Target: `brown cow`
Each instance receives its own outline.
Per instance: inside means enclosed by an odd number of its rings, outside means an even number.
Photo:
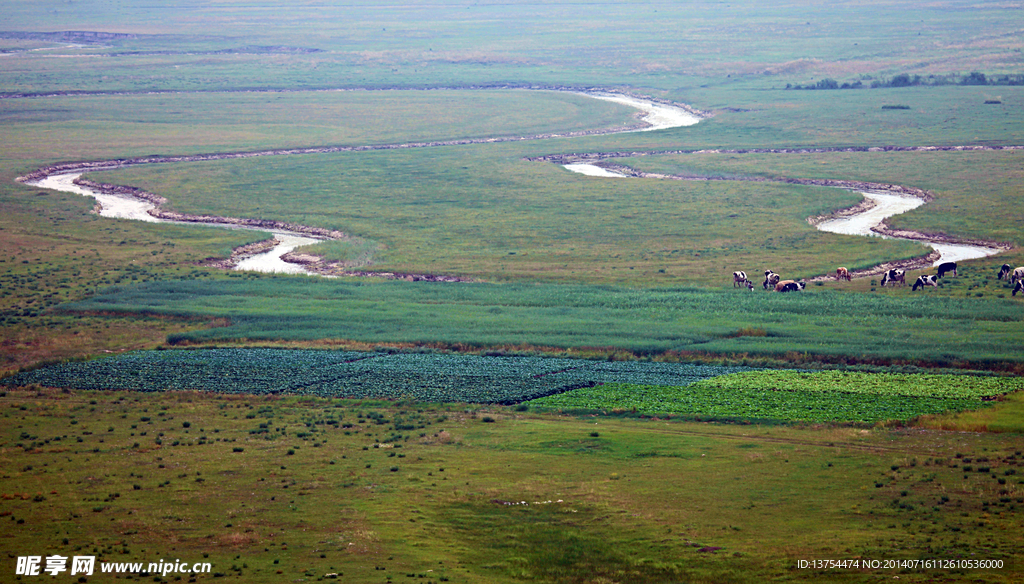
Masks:
[[[850,281],[851,277],[849,271],[846,267],[838,267],[837,270],[836,280],[844,280]]]

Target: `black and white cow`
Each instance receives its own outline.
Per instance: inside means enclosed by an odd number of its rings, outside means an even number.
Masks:
[[[766,290],[773,289],[780,280],[780,276],[769,269],[765,271],[765,279],[763,283],[763,288]]]
[[[748,281],[746,273],[743,271],[737,271],[733,273],[733,277],[734,287],[745,286]]]
[[[881,282],[881,286],[886,287],[890,282],[894,285],[898,283],[906,286],[905,277],[905,270],[896,268],[886,271]]]
[[[1018,267],[1013,270],[1010,280],[1011,284],[1015,284],[1020,281],[1024,279],[1024,267]]]
[[[1024,291],[1024,280],[1021,280],[1016,283],[1011,295],[1015,297],[1018,291]]]
[[[804,289],[806,285],[806,283],[802,281],[787,280],[783,281],[779,281],[775,286],[773,291],[777,292],[785,292],[800,291]]]
[[[957,266],[956,262],[944,262],[938,266],[936,278],[940,278],[947,273],[952,272],[952,276],[957,276]]]
[[[1002,280],[1010,275],[1011,270],[1011,266],[1008,264],[1003,264],[998,274],[998,280]]]
[[[915,291],[919,288],[923,288],[926,286],[938,287],[938,280],[937,276],[929,275],[921,275],[917,280],[913,286],[911,291]]]

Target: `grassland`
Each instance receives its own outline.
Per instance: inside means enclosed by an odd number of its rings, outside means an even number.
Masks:
[[[807,225],[804,218],[853,205],[858,196],[831,189],[740,183],[627,183],[577,176],[523,160],[531,156],[567,152],[612,152],[738,148],[822,148],[1023,143],[1019,88],[1006,88],[1005,106],[983,105],[984,87],[905,88],[916,106],[910,113],[882,111],[873,92],[786,92],[763,112],[724,112],[695,126],[661,132],[379,152],[361,152],[140,167],[102,174],[99,180],[141,186],[170,198],[172,208],[185,212],[279,218],[342,230],[371,239],[388,250],[373,257],[382,270],[457,274],[495,280],[522,279],[654,284],[728,282],[735,268],[757,273],[767,267],[796,278],[830,273],[836,265],[866,266],[922,254],[920,246],[822,234]],[[688,171],[715,175],[845,179],[886,182],[928,189],[937,195],[933,203],[893,221],[895,227],[1017,243],[1019,216],[1014,210],[1020,153],[1010,152],[977,152],[769,154],[668,156],[636,158],[637,168],[661,172]],[[537,93],[554,129],[582,129],[591,110],[578,102],[582,97]],[[387,111],[391,128],[407,128],[412,140],[423,138],[420,112],[396,106]],[[335,110],[361,120],[375,115],[373,100],[333,96]],[[533,97],[515,92],[485,103],[517,105],[523,119]],[[320,135],[327,144],[363,139],[370,145],[366,130]],[[391,99],[421,105],[437,98],[398,91]],[[439,138],[481,135],[483,125],[469,123],[461,133],[439,134]],[[343,260],[349,252],[326,246],[320,253]],[[764,99],[763,93],[734,91],[734,99]],[[301,192],[306,205],[297,206],[281,193]],[[610,117],[593,119],[610,127],[623,121],[600,109]],[[247,97],[244,105],[267,107],[272,118],[278,110]],[[459,108],[469,112],[483,111],[472,98]],[[289,97],[291,106],[326,97]],[[162,118],[152,111],[153,121],[139,121],[144,129]],[[286,137],[281,141],[291,146],[297,138]],[[452,122],[475,119],[469,114]],[[402,134],[383,132],[395,140]]]
[[[657,152],[711,149],[1024,144],[1020,87],[944,86],[824,91],[785,91],[785,85],[885,80],[897,75],[1019,75],[1024,61],[1016,5],[959,1],[837,3],[474,3],[435,2],[283,4],[269,0],[159,3],[79,1],[57,5],[32,0],[4,3],[0,54],[0,371],[176,343],[529,352],[591,357],[846,365],[913,370],[938,366],[1020,371],[1020,303],[993,274],[1003,260],[1020,266],[1019,153],[860,153],[622,156],[624,164],[667,172],[888,181],[933,191],[933,202],[892,222],[893,226],[1012,242],[1017,248],[997,258],[961,264],[960,276],[925,294],[879,289],[874,281],[823,282],[796,296],[733,291],[730,271],[771,268],[790,276],[808,276],[921,253],[914,245],[818,234],[804,218],[856,203],[856,195],[833,189],[740,183],[590,180],[526,157],[575,152]],[[1019,582],[1020,565],[1004,570],[825,571],[797,569],[799,559],[1015,559],[1021,557],[1021,398],[1018,391],[977,410],[915,418],[915,428],[698,424],[628,416],[568,415],[494,406],[30,388],[0,390],[0,514],[8,579],[17,555],[60,553],[127,561],[210,561],[220,577],[235,581],[317,580],[332,572],[351,582],[579,582],[950,581]],[[446,288],[417,282],[334,281],[223,272],[198,264],[263,235],[99,219],[85,199],[14,184],[16,176],[56,162],[332,145],[366,145],[570,132],[629,124],[629,109],[568,94],[494,88],[619,87],[715,112],[697,126],[658,132],[126,169],[94,178],[152,188],[178,209],[297,221],[349,231],[372,242],[378,267],[471,275],[489,282]],[[322,252],[340,259],[367,254],[334,244]]]
[[[330,154],[260,160],[247,159],[196,164],[187,168],[165,167],[133,168],[104,174],[102,179],[171,195],[173,209],[188,213],[271,217],[353,233],[380,243],[385,250],[375,258],[378,270],[448,274],[502,281],[522,279],[631,284],[731,282],[731,274],[739,265],[753,272],[763,269],[750,264],[774,261],[778,272],[808,277],[828,272],[841,257],[862,265],[925,254],[919,245],[836,236],[816,231],[804,218],[855,204],[860,196],[844,191],[735,183],[729,185],[656,181],[599,180],[574,174],[556,166],[528,162],[517,156],[518,147],[459,148]],[[302,205],[280,193],[302,193]]]
[[[1015,7],[958,0],[908,4],[891,0],[874,0],[856,5],[826,6],[802,0],[771,7],[745,1],[726,7],[718,3],[644,4],[551,2],[542,4],[430,2],[344,3],[329,5],[284,5],[273,1],[221,3],[186,2],[162,7],[128,3],[115,10],[99,0],[85,0],[56,9],[41,1],[12,3],[5,12],[5,28],[19,33],[98,30],[131,36],[95,40],[84,48],[14,53],[18,65],[8,67],[4,90],[22,92],[72,91],[215,90],[247,88],[402,87],[502,84],[624,85],[670,91],[806,84],[824,78],[850,81],[904,73],[922,74],[959,72],[1018,73],[1021,59]],[[38,47],[47,37],[8,34],[5,48],[18,51]],[[71,34],[69,42],[89,39]],[[67,54],[86,58],[58,58]]]
[[[929,191],[935,198],[922,208],[887,220],[887,224],[895,228],[946,234],[965,239],[979,239],[1020,243],[1019,226],[1024,219],[1015,204],[1021,173],[1016,170],[1024,159],[1024,151],[1012,150],[992,152],[912,152],[894,153],[858,152],[854,153],[703,155],[639,157],[627,160],[628,165],[650,172],[695,174],[713,176],[748,176],[804,178],[814,179],[841,176],[845,179],[909,185]],[[973,204],[980,193],[985,204]]]
[[[5,549],[95,555],[102,561],[205,561],[231,581],[265,582],[343,574],[346,581],[565,582],[623,578],[638,582],[691,581],[856,581],[882,577],[913,581],[966,578],[983,582],[1011,582],[1020,576],[1019,566],[1001,570],[800,570],[799,559],[860,557],[866,559],[979,558],[1009,561],[1021,554],[1015,510],[1021,505],[1019,437],[1012,435],[923,433],[896,429],[798,428],[567,417],[496,407],[213,396],[191,393],[49,392],[28,389],[3,393],[3,511],[9,520]]]
[[[190,281],[154,282],[121,288],[62,308],[86,313],[141,314],[180,318],[215,317],[227,325],[172,336],[171,343],[288,340],[292,341],[345,340],[370,344],[390,342],[454,348],[546,347],[583,354],[597,347],[609,354],[621,349],[639,356],[702,355],[836,362],[1016,368],[1020,357],[1015,349],[1022,319],[1020,304],[1004,299],[906,297],[887,294],[849,294],[810,289],[801,295],[676,288],[626,289],[600,286],[459,284],[393,281],[389,282],[334,281],[288,278],[249,280],[235,278],[228,281]],[[892,322],[908,323],[895,331]]]

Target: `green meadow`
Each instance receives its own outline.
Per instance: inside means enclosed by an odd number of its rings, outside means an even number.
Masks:
[[[103,181],[139,186],[154,193],[185,194],[169,207],[186,213],[279,218],[303,224],[339,229],[378,243],[381,249],[374,257],[375,270],[455,275],[493,281],[528,279],[633,285],[668,284],[730,284],[736,268],[756,273],[772,265],[778,273],[806,277],[827,273],[842,263],[873,265],[889,259],[912,258],[927,252],[918,244],[838,236],[816,231],[804,219],[858,203],[861,196],[842,190],[743,183],[685,183],[655,180],[601,180],[572,173],[556,165],[522,160],[521,147],[516,145],[329,154],[197,163],[186,168],[153,165],[95,175]],[[333,244],[326,251],[328,259],[340,259],[330,252],[345,245]],[[301,204],[289,193],[301,193]]]
[[[276,582],[287,579],[365,582],[752,582],[765,580],[855,582],[880,579],[1014,582],[1020,577],[1021,435],[961,432],[955,439],[908,429],[705,424],[653,418],[575,417],[511,407],[292,397],[219,396],[193,392],[140,393],[26,389],[0,392],[4,470],[0,490],[6,549],[15,554],[90,555],[100,562],[209,562],[211,573],[168,575],[161,581]],[[801,568],[800,559],[901,561],[929,559],[1002,561],[1002,568]],[[97,573],[87,581],[119,581]],[[160,577],[142,570],[133,580]],[[13,574],[13,559],[2,568]]]
[[[134,314],[185,320],[214,316],[223,325],[169,336],[168,343],[300,341],[352,341],[369,345],[393,343],[479,350],[513,347],[585,353],[596,350],[610,355],[619,351],[646,358],[682,355],[840,363],[913,364],[1018,370],[1021,358],[1016,345],[1024,312],[1019,304],[1006,299],[911,297],[878,293],[850,294],[811,288],[800,294],[670,288],[629,289],[609,286],[351,281],[283,278],[267,281],[236,278],[225,281],[196,280],[146,283],[112,290],[80,302],[61,305],[60,311],[89,314]]]
[[[57,576],[68,581],[588,582],[1021,581],[1021,441],[1022,297],[995,276],[1001,264],[1021,265],[1021,150],[862,151],[884,147],[1024,146],[1024,61],[1018,5],[964,0],[764,3],[386,2],[285,3],[268,0],[163,3],[0,1],[0,376],[0,523],[4,524],[0,580],[30,581],[14,572],[17,557],[95,555],[99,562],[210,562],[211,574]],[[168,199],[168,210],[301,223],[353,236],[303,249],[362,270],[459,276],[471,282],[443,283],[276,275],[221,270],[210,265],[267,233],[103,218],[88,198],[20,184],[14,179],[53,163],[146,158],[156,163],[89,174],[93,180],[141,187]],[[122,352],[174,368],[170,354],[197,359],[214,346],[238,351],[303,349],[369,367],[380,354],[433,365],[363,372],[393,399],[281,395],[281,378],[253,373],[233,386],[225,377],[246,362],[217,367],[207,388],[155,385],[149,393],[52,381],[52,370],[84,371]],[[925,291],[880,287],[878,276],[839,282],[822,276],[925,255],[919,243],[819,233],[806,219],[851,207],[862,197],[845,190],[748,179],[866,180],[928,190],[933,200],[887,222],[894,228],[1000,242],[1010,249],[990,258],[960,262],[958,274]],[[773,369],[684,384],[632,375],[506,407],[462,399],[542,381],[475,374],[462,353],[540,362],[548,384],[593,370],[698,366],[727,374],[735,364]],[[613,90],[686,104],[707,114],[697,125],[650,132],[611,133],[636,124],[635,109],[573,93],[583,89]],[[639,171],[733,180],[609,179],[581,176],[537,157],[594,154]],[[164,157],[331,148],[327,153],[170,163]],[[813,281],[798,294],[768,294],[759,287],[763,269]],[[268,367],[298,367],[289,384],[310,375],[348,390],[327,367],[290,364],[297,351]],[[465,393],[413,402],[410,389],[437,383]],[[921,565],[917,560],[982,560],[1003,565]],[[843,568],[801,567],[801,560],[853,560]],[[754,279],[754,292],[731,285],[737,269]],[[865,567],[863,560],[904,561],[896,568]]]

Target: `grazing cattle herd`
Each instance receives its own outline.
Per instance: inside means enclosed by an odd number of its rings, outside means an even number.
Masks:
[[[806,283],[802,281],[787,280],[781,281],[780,276],[771,270],[765,270],[765,279],[763,283],[763,289],[778,292],[799,291],[805,289]],[[754,286],[748,278],[745,271],[737,271],[733,273],[733,281],[734,287],[745,287],[752,292]]]
[[[765,276],[762,286],[765,290],[777,292],[803,291],[807,285],[804,281],[784,280],[771,269],[763,271]],[[912,287],[912,292],[927,287],[938,287],[939,279],[948,275],[957,276],[957,262],[945,262],[937,265],[937,273],[933,275],[919,275]],[[1012,296],[1016,296],[1018,292],[1024,292],[1024,266],[1011,269],[1010,264],[1003,264],[998,274],[998,280],[1007,280],[1014,285]],[[906,286],[906,271],[897,267],[885,271],[882,276],[881,287],[895,286],[899,285]],[[752,291],[754,286],[747,276],[746,271],[737,271],[733,273],[734,287],[744,287]],[[845,267],[837,267],[835,280],[852,281],[850,270]]]

